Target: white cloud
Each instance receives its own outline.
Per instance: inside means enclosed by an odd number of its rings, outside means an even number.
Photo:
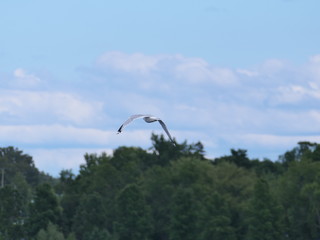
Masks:
[[[108,52],[99,57],[97,61],[97,64],[102,67],[112,68],[116,70],[131,73],[146,74],[150,72],[151,71],[156,69],[156,65],[158,62],[162,57],[160,56],[150,56],[139,53],[130,54],[126,54],[122,52],[118,52],[114,51],[115,52]]]
[[[248,77],[256,77],[260,74],[258,72],[250,70],[244,69],[237,69],[236,72],[240,74],[244,75]]]
[[[237,78],[236,77],[232,70],[226,68],[222,68],[212,67],[208,64],[202,60],[194,59],[189,59],[188,61],[181,63],[177,64],[175,71],[177,78],[184,79],[191,83],[203,83],[207,82],[222,85],[228,85],[236,83]]]
[[[261,70],[264,74],[268,74],[268,75],[272,74],[276,74],[278,72],[283,70],[287,67],[287,63],[285,61],[278,59],[267,59],[261,66]]]
[[[311,57],[310,57],[309,61],[306,67],[306,71],[310,73],[309,74],[307,73],[309,76],[320,84],[320,54],[316,55],[315,55]]]
[[[18,87],[33,87],[38,85],[41,81],[38,77],[32,74],[27,73],[24,69],[20,68],[18,68],[14,70],[13,75],[15,79],[14,85]]]
[[[311,57],[310,58],[310,62],[314,64],[320,64],[320,54],[316,55],[315,55]]]
[[[115,70],[119,73],[124,73],[133,75],[138,74],[143,77],[147,77],[141,85],[150,87],[151,82],[155,88],[163,86],[161,75],[171,78],[194,84],[205,83],[209,83],[223,85],[229,85],[237,82],[236,74],[231,69],[218,67],[211,65],[201,58],[191,58],[176,54],[177,55],[145,55],[141,53],[127,54],[119,52],[108,52],[99,57],[97,61],[98,67],[103,69],[106,71],[111,71]],[[156,79],[160,80],[155,83],[152,79]]]
[[[0,114],[9,115],[14,122],[23,123],[26,121],[31,123],[40,121],[45,122],[55,122],[63,121],[75,124],[81,124],[93,122],[98,118],[103,115],[102,112],[103,104],[100,102],[83,100],[79,97],[69,93],[61,92],[39,91],[4,90],[0,94]]]
[[[11,143],[15,143],[19,145],[32,145],[39,146],[43,145],[47,146],[54,145],[65,145],[69,146],[82,145],[104,145],[111,142],[112,137],[113,133],[109,131],[104,131],[99,129],[87,128],[79,128],[71,126],[67,126],[58,124],[52,125],[1,125],[0,129],[1,134],[0,137],[1,142],[10,145]]]
[[[201,82],[207,80],[210,76],[210,72],[208,69],[209,64],[205,61],[203,59],[195,58],[185,58],[181,56],[180,56],[176,64],[174,69],[176,77],[178,78],[185,79],[189,81],[194,83]]]
[[[273,102],[278,104],[289,103],[296,103],[298,104],[307,98],[309,98],[315,100],[319,100],[320,98],[320,92],[316,83],[309,82],[308,86],[295,85],[291,85],[281,86],[276,90],[277,93],[275,94]]]
[[[277,101],[280,103],[295,103],[301,101],[304,96],[307,92],[306,89],[301,86],[295,85],[292,85],[288,86],[282,86],[278,88],[278,91],[279,95],[277,96],[275,96]]]

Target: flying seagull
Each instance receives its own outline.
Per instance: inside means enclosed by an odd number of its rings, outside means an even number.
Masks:
[[[141,114],[135,114],[137,115],[133,115],[122,124],[118,130],[117,134],[121,133],[124,127],[130,123],[134,120],[139,118],[143,118],[145,122],[150,123],[157,121],[158,121],[166,133],[173,144],[175,145],[175,143],[172,138],[164,122],[159,118],[151,115]]]

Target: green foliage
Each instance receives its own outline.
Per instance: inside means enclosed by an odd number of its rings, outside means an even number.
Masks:
[[[111,235],[107,230],[103,229],[99,229],[95,227],[90,233],[86,233],[84,236],[84,239],[89,240],[111,240],[113,239]]]
[[[139,187],[135,184],[130,184],[121,190],[116,200],[116,214],[115,231],[119,237],[119,240],[123,240],[130,239],[135,240],[146,239],[150,236],[152,229],[152,220],[149,206],[146,204],[145,199]]]
[[[222,162],[227,162],[232,163],[240,167],[248,168],[248,169],[252,166],[252,162],[250,160],[247,156],[247,151],[242,149],[238,149],[238,150],[231,149],[231,155],[218,158],[215,159],[215,162],[218,164]]]
[[[195,204],[195,200],[194,193],[192,189],[184,188],[177,188],[173,197],[171,207],[170,229],[169,236],[171,240],[178,240],[182,239],[187,240],[191,240],[196,239],[197,233],[197,222],[198,218],[197,213],[197,205]]]
[[[18,191],[10,186],[5,186],[4,188],[0,188],[0,237],[3,237],[5,239],[19,239],[24,236],[23,225],[23,219],[25,212],[26,214],[25,203],[23,202],[23,198]]]
[[[136,175],[147,169],[155,164],[154,160],[155,160],[153,156],[148,153],[144,150],[140,148],[134,147],[119,147],[114,151],[113,156],[111,160],[111,164],[117,169],[122,171],[125,170],[136,171],[131,174],[132,175]]]
[[[170,226],[170,209],[171,199],[174,192],[174,187],[172,183],[172,171],[163,167],[157,166],[148,170],[145,174],[143,182],[143,187],[146,197],[147,201],[151,208],[151,212],[154,220],[153,225],[153,239],[168,239],[168,235]]]
[[[65,240],[64,236],[63,235],[58,229],[58,227],[50,222],[49,221],[47,228],[45,230],[43,229],[40,230],[36,236],[36,240]]]
[[[170,141],[166,141],[163,135],[157,136],[159,135],[152,134],[151,138],[152,142],[152,146],[153,145],[151,149],[156,157],[154,160],[157,165],[165,166],[171,161],[177,160],[178,159],[182,157],[191,157],[199,159],[205,159],[204,155],[205,153],[204,148],[201,142],[200,142],[193,144],[187,144],[187,142],[180,144],[176,143],[174,146]]]
[[[106,228],[106,217],[105,219],[106,212],[102,198],[98,193],[90,193],[92,194],[85,195],[81,198],[79,207],[78,207],[74,217],[73,229],[76,235],[79,240],[84,239],[88,239],[85,236],[93,235],[92,234],[93,231],[100,231]]]
[[[204,240],[216,239],[235,240],[236,236],[234,227],[232,226],[231,217],[231,213],[226,199],[222,197],[219,193],[215,192],[211,192],[205,197],[203,205],[204,207],[202,211],[201,220],[203,231],[201,231],[201,239]]]
[[[280,160],[287,169],[291,163],[302,161],[304,159],[308,159],[312,161],[320,161],[320,145],[316,143],[304,142],[299,142],[297,147],[296,147],[291,150],[286,152],[284,155],[280,156]]]
[[[320,222],[319,213],[320,203],[318,199],[320,179],[320,162],[316,161],[314,162],[306,159],[298,162],[294,162],[290,164],[287,172],[280,178],[279,195],[282,204],[285,210],[285,218],[288,234],[291,239],[315,239],[320,236]]]
[[[248,223],[249,221],[248,238],[249,240],[253,240],[257,239],[262,240],[272,240],[283,239],[284,235],[284,232],[281,232],[281,218],[283,213],[281,208],[271,195],[268,184],[265,180],[258,179],[255,185],[253,198],[250,202],[249,211],[249,216]]]
[[[275,162],[268,159],[264,159],[263,161],[256,160],[252,160],[251,163],[253,168],[256,172],[258,176],[269,175],[277,175],[275,176],[282,174],[284,171],[285,170],[283,165],[279,162]]]
[[[67,240],[77,240],[74,233],[72,232],[70,233],[69,233],[66,239]]]
[[[40,178],[40,173],[34,164],[32,157],[26,154],[16,148],[10,147],[0,148],[0,167],[5,169],[5,183],[10,185],[15,177],[16,173],[23,175],[26,180],[30,185],[35,186],[39,184]]]
[[[320,145],[315,143],[301,142],[297,146],[280,157],[278,161],[249,159],[247,151],[242,149],[236,150],[232,149],[230,154],[213,160],[206,159],[203,146],[200,142],[193,144],[182,143],[175,146],[163,136],[151,135],[152,146],[148,151],[137,147],[120,147],[114,150],[113,155],[84,154],[85,163],[81,165],[79,173],[74,174],[69,170],[62,170],[59,179],[54,179],[38,171],[31,157],[12,147],[0,148],[0,168],[5,168],[5,187],[0,189],[0,239],[57,239],[80,240],[100,239],[107,240],[138,239],[164,240],[179,239],[219,240],[266,239],[286,239],[299,240],[320,238]]]
[[[30,236],[34,236],[39,231],[42,229],[46,229],[49,223],[50,222],[54,224],[59,224],[61,220],[61,209],[59,205],[58,200],[52,188],[49,184],[42,184],[37,187],[34,199],[30,204],[29,209],[30,207],[30,214],[29,218],[27,222],[27,226]]]

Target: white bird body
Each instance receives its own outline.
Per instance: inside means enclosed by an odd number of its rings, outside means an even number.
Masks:
[[[143,117],[144,121],[148,123],[155,122],[155,121],[159,121],[160,119],[153,116],[145,116],[147,117]]]
[[[173,144],[175,145],[175,144],[164,122],[159,118],[151,115],[145,114],[136,114],[131,116],[122,124],[118,130],[117,134],[121,133],[124,127],[130,123],[134,120],[136,119],[143,118],[144,121],[148,123],[152,123],[153,122],[158,121],[166,133]]]

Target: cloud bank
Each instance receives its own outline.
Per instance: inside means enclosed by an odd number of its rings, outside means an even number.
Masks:
[[[128,145],[150,147],[150,132],[162,133],[159,126],[137,121],[121,135],[115,135],[117,128],[129,115],[137,113],[149,113],[162,117],[178,141],[203,141],[208,155],[212,157],[227,154],[230,148],[248,148],[249,156],[261,158],[266,157],[274,160],[300,140],[319,141],[320,131],[320,55],[311,56],[303,64],[295,65],[286,60],[270,59],[246,68],[235,69],[224,66],[217,66],[200,58],[188,57],[178,54],[146,55],[142,53],[107,52],[98,57],[92,66],[82,67],[78,72],[78,78],[71,81],[67,87],[62,83],[57,85],[53,79],[43,79],[36,73],[18,67],[11,73],[1,73],[4,83],[0,89],[0,129],[2,133],[0,139],[2,146],[9,145],[27,147],[28,151],[35,154],[35,159],[46,171],[50,171],[49,159],[44,156],[47,151],[56,151],[56,155],[61,160],[65,154],[65,165],[61,162],[61,167],[76,167],[68,161],[71,153],[99,149],[113,149],[120,145]],[[80,162],[72,160],[75,165]]]

